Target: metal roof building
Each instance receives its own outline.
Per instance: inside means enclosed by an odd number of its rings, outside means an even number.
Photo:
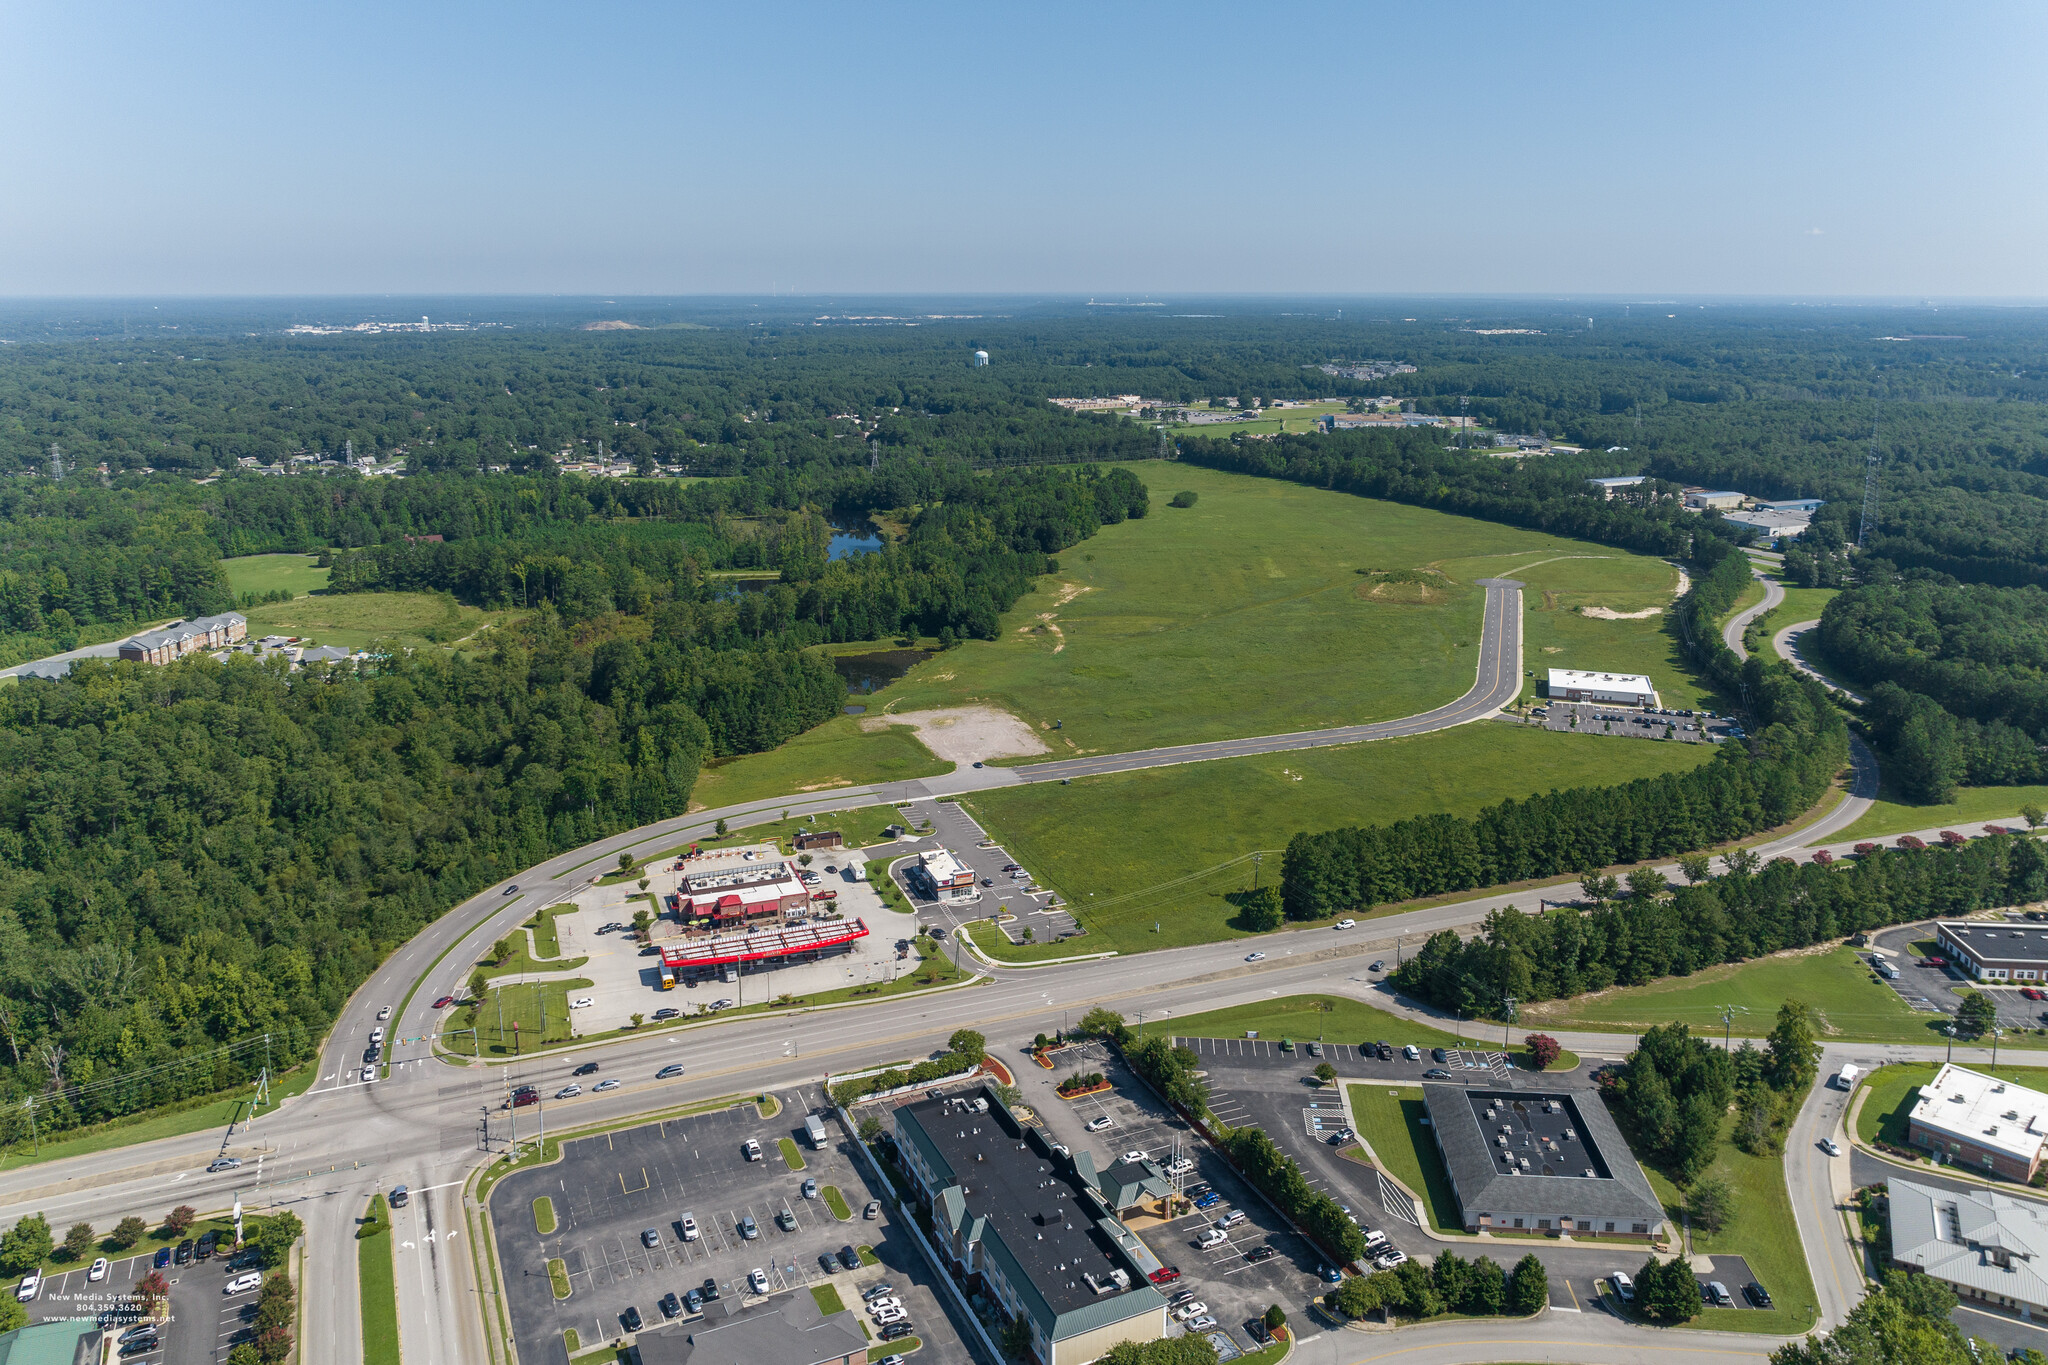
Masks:
[[[1423,1085],[1426,1109],[1468,1232],[1496,1229],[1647,1239],[1654,1236],[1664,1220],[1663,1207],[1598,1096],[1588,1092],[1528,1092],[1470,1089],[1456,1084],[1438,1083]]]
[[[1988,1190],[1958,1191],[1892,1178],[1888,1183],[1893,1264],[1924,1273],[1949,1287],[1964,1300],[2017,1311],[2027,1319],[2048,1306],[2048,1207]]]

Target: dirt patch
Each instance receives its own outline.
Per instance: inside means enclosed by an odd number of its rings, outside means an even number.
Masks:
[[[1084,593],[1093,590],[1091,586],[1062,581],[1052,604],[1056,607],[1062,607]]]
[[[878,730],[891,725],[908,725],[915,729],[919,738],[937,757],[963,765],[994,758],[1035,755],[1048,751],[1045,745],[1027,723],[1009,713],[990,706],[972,706],[893,714],[886,717],[861,718],[862,730]]]
[[[1581,609],[1582,616],[1604,620],[1639,620],[1662,614],[1664,608],[1650,608],[1632,612],[1622,613],[1603,607],[1585,607]]]
[[[1448,576],[1433,568],[1410,570],[1382,570],[1362,569],[1358,571],[1365,579],[1353,588],[1353,595],[1361,600],[1395,604],[1432,604],[1442,602],[1451,596],[1454,584]]]

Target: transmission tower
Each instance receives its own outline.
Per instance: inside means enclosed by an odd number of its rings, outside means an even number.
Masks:
[[[60,480],[64,477],[65,467],[60,448],[57,444],[53,443],[49,446],[48,455],[49,475],[55,480]]]
[[[1878,480],[1881,457],[1877,442],[1877,430],[1874,425],[1872,441],[1866,460],[1866,481],[1857,544],[1859,550],[1863,548],[1868,534],[1876,521],[1878,490]]]

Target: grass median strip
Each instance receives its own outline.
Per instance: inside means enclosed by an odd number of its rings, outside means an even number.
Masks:
[[[551,1198],[547,1196],[540,1196],[533,1201],[532,1208],[537,1233],[544,1236],[554,1233],[558,1225]]]
[[[375,1196],[370,1202],[367,1220],[357,1241],[361,1327],[364,1365],[401,1365],[391,1229],[384,1195]]]
[[[567,1299],[572,1292],[565,1261],[561,1258],[550,1258],[547,1262],[547,1268],[555,1299],[560,1300]]]
[[[842,1193],[833,1185],[824,1185],[821,1190],[822,1197],[836,1218],[842,1221],[849,1221],[853,1216],[850,1208]]]
[[[778,1139],[778,1145],[786,1165],[791,1171],[800,1171],[805,1169],[807,1164],[794,1140],[786,1136]]]
[[[1420,1088],[1408,1087],[1396,1091],[1383,1084],[1355,1084],[1348,1087],[1348,1097],[1360,1135],[1370,1146],[1385,1171],[1418,1196],[1433,1230],[1457,1235],[1464,1231],[1461,1214],[1446,1169],[1427,1126],[1427,1113]]]
[[[872,1365],[893,1355],[907,1355],[921,1348],[921,1340],[915,1336],[907,1336],[869,1348],[867,1359]]]

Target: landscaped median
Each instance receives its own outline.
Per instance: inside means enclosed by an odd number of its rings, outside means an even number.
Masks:
[[[1416,1196],[1433,1232],[1457,1237],[1464,1232],[1462,1217],[1450,1180],[1429,1129],[1426,1109],[1420,1085],[1402,1087],[1376,1083],[1353,1083],[1346,1087],[1346,1098],[1356,1130],[1380,1168]]]
[[[391,1226],[385,1198],[380,1194],[371,1199],[366,1217],[360,1221],[357,1234],[360,1314],[364,1365],[401,1365]]]

